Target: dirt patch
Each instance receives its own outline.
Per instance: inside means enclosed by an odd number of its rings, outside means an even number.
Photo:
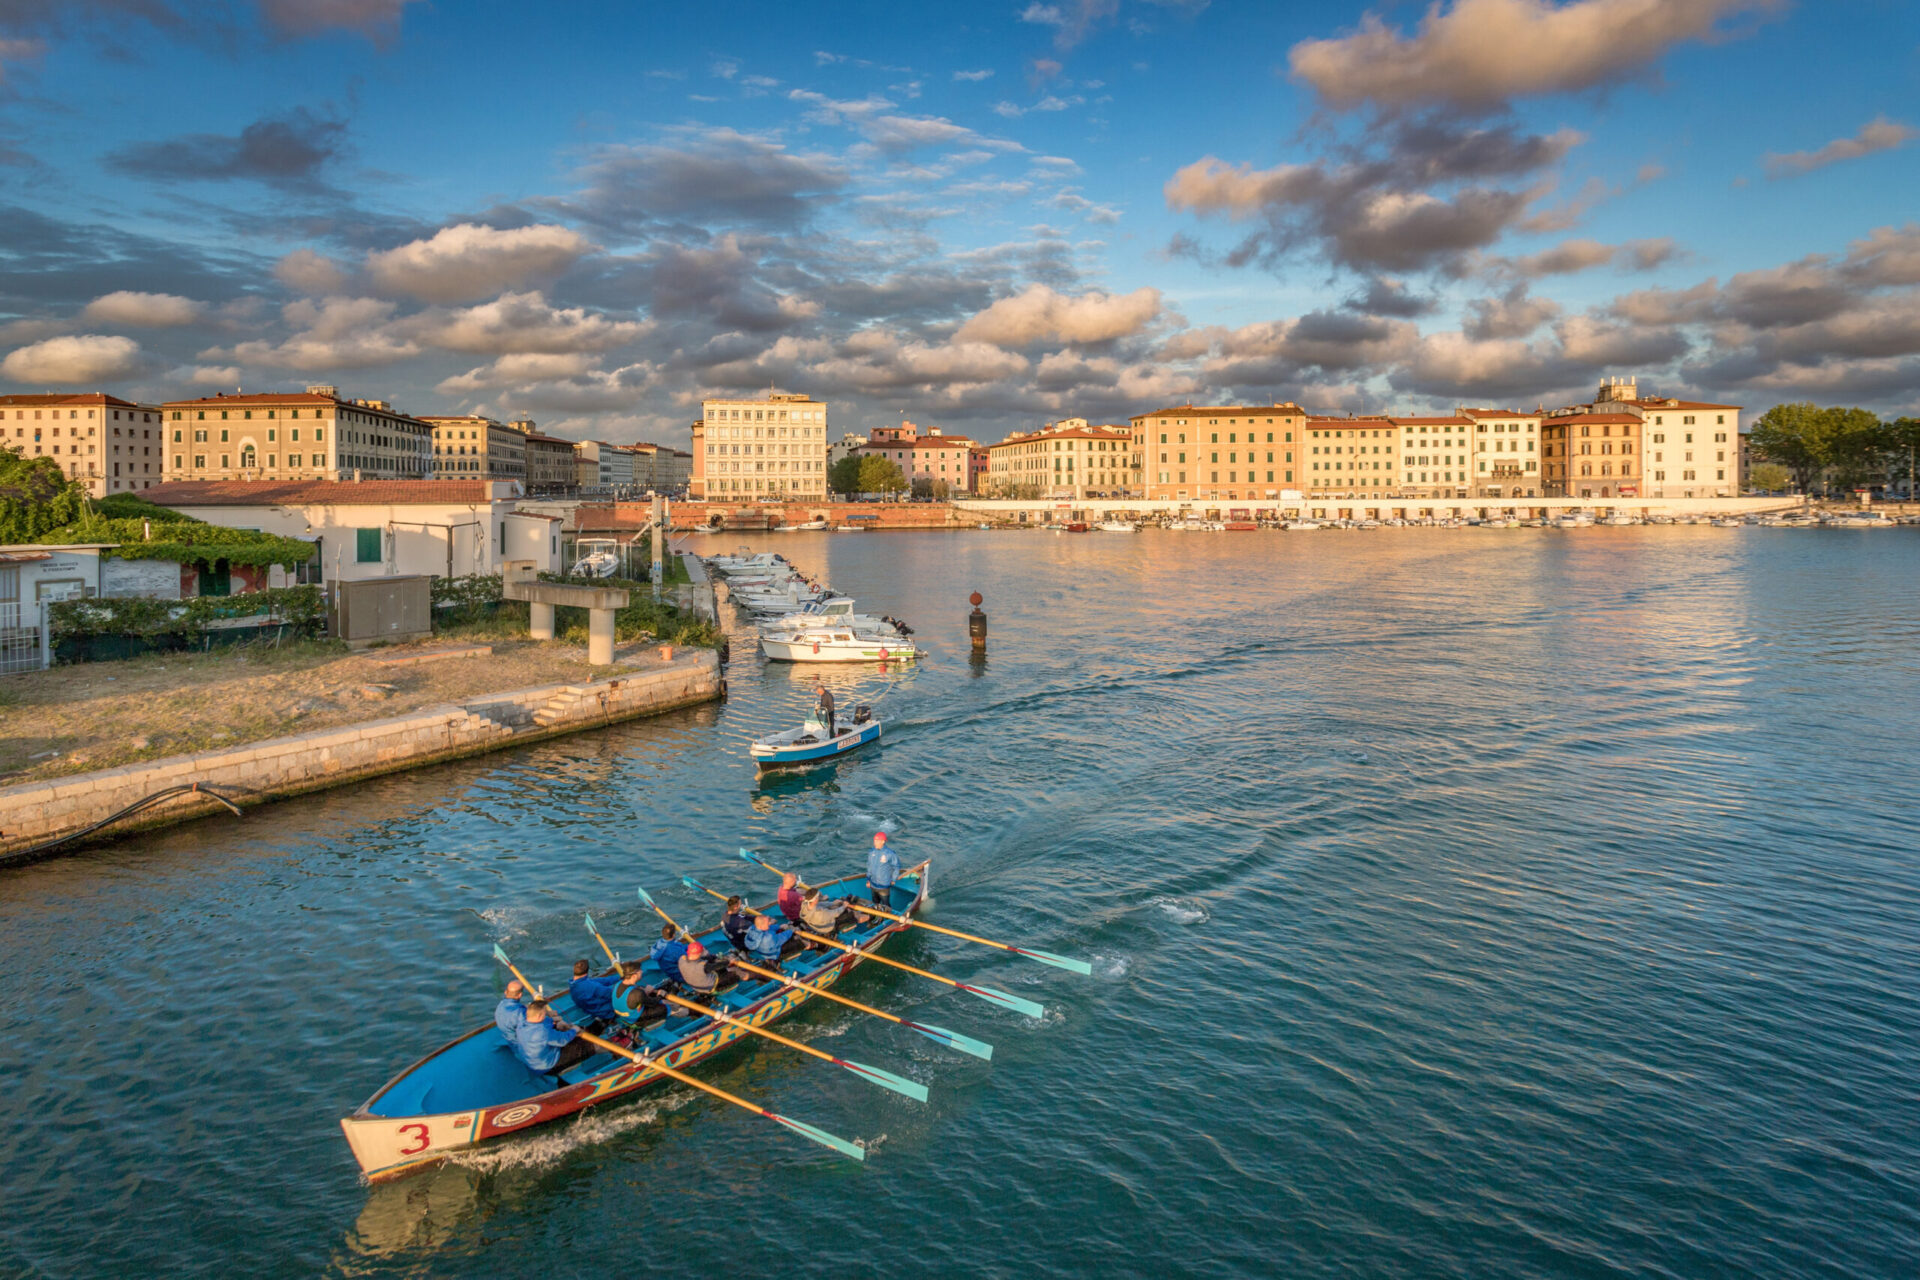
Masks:
[[[212,653],[152,655],[127,661],[76,665],[0,679],[0,786],[38,780],[395,716],[428,706],[469,701],[484,695],[593,678],[612,670],[588,665],[583,645],[488,636],[492,655],[399,667],[380,665],[374,659],[448,645],[446,638],[355,653],[322,641],[272,650],[250,647]],[[616,665],[630,668],[660,665],[655,644],[627,644],[615,649]]]

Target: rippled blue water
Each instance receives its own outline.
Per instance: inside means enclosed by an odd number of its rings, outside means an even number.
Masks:
[[[885,745],[813,779],[757,790],[743,746],[756,730],[795,722],[806,678],[737,660],[727,704],[381,781],[0,874],[0,958],[11,989],[0,1268],[35,1274],[626,1274],[647,1256],[747,1272],[1016,1276],[1911,1276],[1920,1250],[1920,783],[1919,532],[1668,529],[1201,535],[795,535],[767,540],[882,611],[918,622],[933,657],[908,677],[843,676],[842,701],[884,695]],[[741,1048],[706,1071],[731,1090],[870,1145],[862,1168],[685,1089],[610,1108],[389,1187],[360,1186],[336,1121],[410,1058],[487,1018],[496,984],[491,943],[550,976],[589,950],[582,909],[630,947],[651,928],[632,891],[644,881],[681,913],[702,910],[677,874],[763,891],[732,851],[747,842],[809,872],[852,868],[876,825],[936,864],[934,920],[1093,959],[1092,981],[923,933],[896,954],[1044,1001],[1040,1023],[869,965],[846,990],[996,1043],[990,1066],[831,1006],[799,1015],[794,1034],[927,1082],[924,1107],[772,1046]],[[992,656],[968,662],[963,597],[987,594]]]

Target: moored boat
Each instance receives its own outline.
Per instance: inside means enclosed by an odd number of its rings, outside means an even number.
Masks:
[[[769,660],[795,662],[902,662],[914,660],[924,655],[911,642],[894,635],[859,630],[848,626],[816,625],[773,634],[761,634],[760,641],[762,651]]]
[[[387,1181],[436,1165],[457,1154],[630,1095],[669,1077],[655,1066],[603,1051],[558,1075],[535,1072],[524,1066],[491,1021],[408,1066],[340,1123],[363,1175],[370,1181]],[[630,1047],[680,1073],[750,1034],[738,1023],[759,1028],[780,1019],[815,997],[815,990],[756,977],[713,997],[713,1006],[729,1023],[708,1014],[671,1016],[640,1029]],[[799,953],[780,966],[786,976],[826,990],[871,955],[885,939],[909,925],[877,917],[839,934],[850,949]],[[929,862],[905,869],[894,888],[906,903],[896,914],[912,919],[925,901]],[[692,932],[703,944],[723,955],[730,950],[723,931],[716,926]],[[820,885],[831,896],[861,892],[864,876],[854,875]],[[549,1002],[566,1021],[587,1021],[561,989]],[[652,986],[667,979],[649,961],[642,980]]]

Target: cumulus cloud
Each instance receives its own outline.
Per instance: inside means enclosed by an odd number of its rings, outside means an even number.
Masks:
[[[1578,273],[1598,267],[1611,265],[1622,271],[1651,270],[1668,262],[1676,256],[1678,250],[1671,238],[1644,239],[1613,246],[1589,238],[1568,240],[1536,254],[1513,258],[1492,259],[1487,266],[1494,274],[1531,280],[1553,275]]]
[[[1000,299],[965,322],[955,335],[958,342],[990,344],[1004,349],[1037,343],[1098,344],[1138,334],[1160,317],[1163,306],[1159,290],[1147,286],[1122,296],[1095,291],[1075,296],[1065,295],[1046,285],[1036,284],[1013,296]]]
[[[1841,161],[1858,158],[1902,146],[1920,133],[1911,126],[1878,116],[1852,137],[1836,139],[1815,150],[1769,155],[1764,159],[1767,177],[1775,179],[1807,173]]]
[[[663,222],[689,222],[705,227],[749,225],[791,229],[807,223],[816,207],[832,201],[851,180],[842,162],[824,155],[795,153],[778,143],[725,128],[683,132],[667,143],[611,146],[598,150],[580,172],[584,188],[574,197],[537,202],[592,226],[627,235],[643,233]]]
[[[238,135],[192,134],[172,139],[129,144],[108,154],[107,167],[122,173],[163,182],[250,180],[288,189],[321,190],[320,171],[345,152],[346,126],[341,120],[317,116],[303,108],[248,124]]]
[[[1458,0],[1448,9],[1436,0],[1411,35],[1368,12],[1355,31],[1334,38],[1304,40],[1288,50],[1291,76],[1312,88],[1328,106],[1344,110],[1368,104],[1391,110],[1433,104],[1480,110],[1516,97],[1582,90],[1642,72],[1676,43],[1714,35],[1730,16],[1773,10],[1778,0],[1574,0],[1560,5],[1547,0]]]
[[[642,322],[617,320],[581,307],[559,308],[548,305],[542,293],[507,293],[487,303],[447,312],[430,312],[406,322],[407,331],[426,344],[448,350],[487,353],[563,353],[605,350],[633,342],[647,332],[648,326]]]
[[[87,334],[56,337],[14,350],[0,364],[0,372],[15,382],[33,385],[64,385],[115,382],[138,374],[144,363],[138,343],[126,336]]]
[[[952,80],[956,82],[980,82],[992,77],[996,73],[991,69],[979,69],[977,70],[957,70],[952,73]]]
[[[288,254],[275,265],[273,273],[277,280],[302,293],[319,296],[342,293],[347,289],[348,273],[337,263],[312,249],[299,249]]]
[[[925,146],[967,146],[999,151],[1024,151],[1020,144],[987,136],[942,117],[903,115],[894,110],[894,102],[875,94],[859,100],[836,100],[811,90],[790,90],[788,98],[808,106],[807,118],[814,123],[851,127],[883,154],[897,156]]]
[[[1095,27],[1112,19],[1118,13],[1118,0],[1065,0],[1059,3],[1044,3],[1034,0],[1018,15],[1022,22],[1053,27],[1055,31],[1054,44],[1061,51],[1070,50],[1085,40]]]
[[[280,343],[254,339],[227,349],[213,348],[201,353],[198,359],[315,372],[375,367],[393,364],[420,354],[421,344],[392,325],[395,303],[376,298],[330,297],[317,300],[299,299],[282,307],[282,319],[295,333]]]
[[[1466,336],[1476,341],[1527,336],[1561,313],[1562,309],[1554,300],[1531,296],[1524,283],[1514,286],[1500,297],[1476,300],[1469,303],[1462,327]]]
[[[134,327],[172,327],[192,324],[201,319],[205,310],[202,303],[175,295],[121,290],[96,298],[83,311],[82,318],[89,321]]]
[[[1027,373],[1030,364],[1024,357],[991,344],[957,339],[952,343],[935,344],[883,330],[866,330],[848,337],[839,355],[813,363],[811,373],[826,382],[869,393],[905,389],[948,390],[993,383]]]
[[[534,278],[557,275],[594,247],[577,230],[557,225],[538,225],[502,230],[467,222],[440,230],[433,237],[368,255],[367,264],[372,281],[384,291],[402,293],[432,302],[452,302],[477,298],[522,285]]]

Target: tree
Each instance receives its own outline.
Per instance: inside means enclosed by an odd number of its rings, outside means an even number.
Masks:
[[[856,455],[859,459],[857,491],[865,493],[879,492],[890,493],[906,490],[908,486],[905,476],[899,465],[889,458],[875,454]]]
[[[1903,417],[1883,423],[1885,459],[1889,476],[1905,476],[1907,498],[1912,501],[1916,495],[1915,484],[1916,458],[1920,456],[1920,418]]]
[[[1748,441],[1758,458],[1787,467],[1801,492],[1810,491],[1817,480],[1825,493],[1830,472],[1836,468],[1851,477],[1880,454],[1882,433],[1878,417],[1866,409],[1822,408],[1807,402],[1776,405],[1756,420]]]
[[[833,464],[829,472],[828,480],[830,489],[835,492],[843,494],[851,494],[859,491],[859,474],[862,455],[855,453],[850,453]]]
[[[1793,479],[1789,469],[1777,463],[1764,463],[1753,466],[1749,471],[1748,481],[1751,488],[1767,492],[1776,492],[1786,489]]]
[[[62,473],[58,464],[49,458],[26,459],[8,449],[0,447],[0,544],[37,542],[41,535],[80,519],[84,511],[85,491]]]

